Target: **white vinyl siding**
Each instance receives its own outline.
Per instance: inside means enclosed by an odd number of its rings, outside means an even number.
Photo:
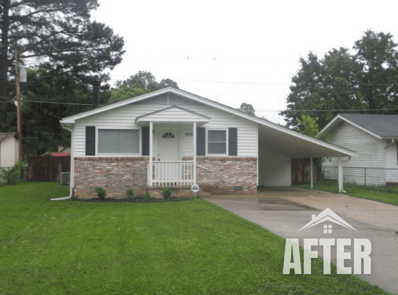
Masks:
[[[357,152],[358,156],[356,157],[352,157],[349,161],[344,163],[342,167],[362,167],[385,168],[386,154],[385,149],[386,145],[385,141],[380,140],[373,136],[357,128],[346,122],[344,122],[335,129],[335,134],[333,138],[332,143],[338,146]],[[343,170],[344,182],[354,182],[360,184],[364,184],[364,169],[347,168]],[[385,173],[384,169],[368,170],[367,185],[381,185],[385,183]],[[337,166],[337,158],[331,158],[322,164],[322,169],[328,178],[337,179]]]
[[[291,159],[285,155],[264,146],[260,147],[259,168],[259,184],[266,186],[291,186]]]
[[[85,126],[94,126],[98,129],[142,129],[135,122],[136,117],[160,110],[166,107],[162,105],[146,104],[138,103],[118,108],[77,120],[75,124],[75,157],[85,157]],[[210,122],[202,125],[206,130],[226,130],[230,127],[238,128],[238,156],[243,157],[257,157],[258,133],[258,124],[248,120],[214,108],[209,106],[193,105],[184,105],[185,109],[210,117]],[[189,123],[178,124],[173,126],[179,128],[182,147],[182,156],[187,157],[192,157],[193,149],[193,137],[184,134],[193,131],[193,124]],[[153,154],[157,156],[157,136],[153,136]],[[157,127],[166,126],[168,124],[159,123],[154,123],[155,134]],[[97,153],[96,157],[102,156]],[[121,153],[120,156],[126,156]],[[202,127],[199,123],[198,127]],[[112,155],[117,157],[117,154]]]

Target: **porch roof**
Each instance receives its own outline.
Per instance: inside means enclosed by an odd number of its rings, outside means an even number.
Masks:
[[[205,123],[209,122],[211,118],[206,116],[178,106],[171,106],[160,110],[153,112],[145,114],[136,118],[136,123],[157,122],[177,122],[182,123],[180,122],[193,123]]]

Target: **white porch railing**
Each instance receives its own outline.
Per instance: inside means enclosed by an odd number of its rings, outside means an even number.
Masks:
[[[152,186],[185,186],[194,184],[194,161],[157,161],[153,163]]]

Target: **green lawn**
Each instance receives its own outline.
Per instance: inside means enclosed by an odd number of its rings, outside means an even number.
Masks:
[[[13,186],[0,186],[0,294],[388,294],[378,288],[351,275],[322,275],[322,260],[313,261],[313,275],[282,275],[284,244],[283,239],[261,228],[201,199],[188,201],[164,203],[91,203],[79,201],[48,201],[53,197],[67,196],[68,188],[60,187],[58,183],[24,183]]]
[[[383,186],[366,186],[347,183],[344,184],[344,189],[347,195],[373,200],[381,202],[398,206],[398,187],[396,186],[389,187]],[[329,181],[323,180],[314,185],[314,190],[326,191],[334,193],[338,193],[337,181]],[[297,187],[308,189],[310,188],[310,184],[302,184],[294,186]]]

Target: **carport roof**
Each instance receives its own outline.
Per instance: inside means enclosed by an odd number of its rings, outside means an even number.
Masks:
[[[281,132],[281,130],[276,130],[264,125],[259,125],[259,145],[283,154],[290,158],[328,157],[347,156],[357,156],[356,152],[307,136],[301,134],[297,132],[284,128],[288,132]]]

